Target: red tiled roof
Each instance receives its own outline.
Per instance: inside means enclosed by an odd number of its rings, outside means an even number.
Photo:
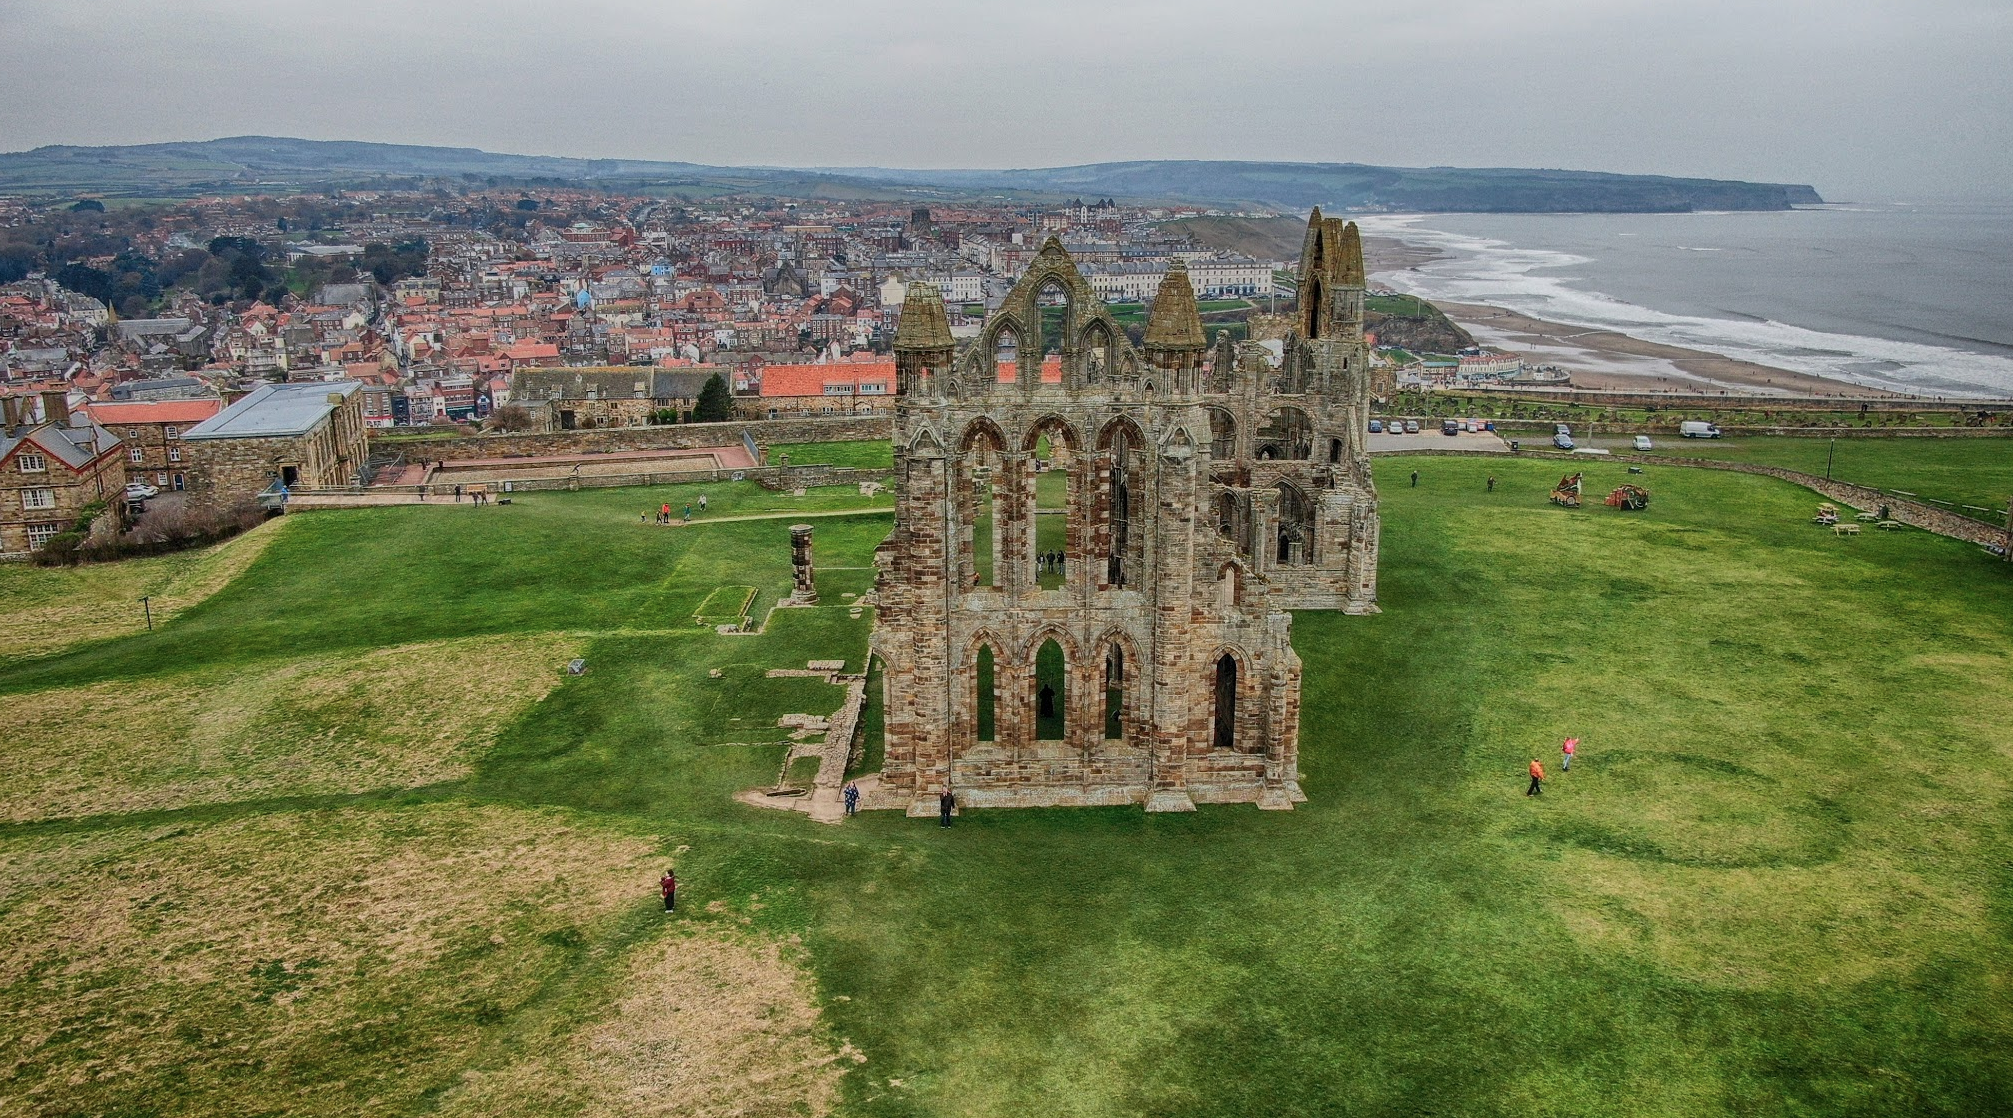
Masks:
[[[1062,384],[1061,360],[1059,356],[1048,356],[1041,365],[1041,383],[1046,384]],[[1011,363],[998,363],[996,367],[997,380],[1002,383],[1014,383],[1017,378],[1017,367]]]
[[[769,364],[762,369],[761,395],[765,397],[792,396],[821,396],[826,394],[826,387],[844,385],[852,393],[858,393],[860,384],[878,384],[883,386],[882,395],[893,395],[895,380],[895,363],[890,360],[872,362],[850,362],[830,364]]]
[[[92,403],[85,405],[91,417],[101,425],[157,423],[197,423],[216,415],[224,405],[220,399],[182,399],[174,400],[106,403]]]

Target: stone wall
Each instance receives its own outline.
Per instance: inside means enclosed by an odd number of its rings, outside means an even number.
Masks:
[[[549,455],[678,449],[739,445],[746,430],[764,450],[773,445],[806,442],[862,441],[890,438],[893,420],[886,416],[758,420],[737,420],[725,422],[449,438],[414,439],[397,437],[372,439],[373,452],[381,457],[402,453],[408,461],[541,456]]]

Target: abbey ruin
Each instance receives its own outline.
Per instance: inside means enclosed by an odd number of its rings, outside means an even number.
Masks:
[[[1379,514],[1362,438],[1368,416],[1368,353],[1363,332],[1364,271],[1357,228],[1315,211],[1300,262],[1298,317],[1254,318],[1252,342],[1207,344],[1193,288],[1178,263],[1165,277],[1136,348],[1052,238],[974,341],[959,352],[940,296],[925,283],[910,286],[896,334],[895,529],[877,553],[879,621],[872,646],[885,665],[886,761],[875,804],[931,814],[946,783],[970,806],[1144,805],[1148,811],[1192,810],[1198,802],[1246,802],[1281,810],[1305,799],[1297,781],[1300,663],[1290,645],[1291,609],[1375,613]]]

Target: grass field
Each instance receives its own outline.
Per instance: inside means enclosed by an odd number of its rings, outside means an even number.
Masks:
[[[0,743],[11,806],[0,843],[0,1114],[970,1114],[1970,1115],[2013,1111],[2013,833],[2013,569],[1919,531],[1841,539],[1807,525],[1809,492],[1764,478],[1652,466],[1647,513],[1549,507],[1553,463],[1423,458],[1378,461],[1381,476],[1423,475],[1385,490],[1381,616],[1299,615],[1294,640],[1306,664],[1301,810],[967,812],[954,830],[875,812],[836,828],[733,803],[732,792],[774,781],[786,747],[778,716],[836,708],[837,687],[762,673],[828,656],[860,666],[870,617],[851,620],[843,595],[865,592],[886,510],[815,520],[823,607],[777,611],[761,635],[717,636],[690,617],[721,586],[788,594],[788,517],[658,529],[635,510],[686,496],[673,488],[530,494],[493,511],[403,507],[294,516],[241,572],[152,633],[111,630],[0,669],[7,709],[45,711],[51,725]],[[1574,771],[1526,799],[1522,768],[1571,733],[1584,741]],[[71,572],[6,571],[8,600],[76,597]],[[659,913],[653,880],[674,859],[684,884],[676,917]],[[714,485],[712,504],[750,511],[776,495]],[[1590,489],[1621,481],[1622,466],[1588,463]]]
[[[887,439],[836,442],[779,444],[768,448],[769,462],[779,464],[782,455],[788,454],[792,465],[822,465],[871,468],[890,468],[892,464],[891,444]]]
[[[1717,439],[1658,438],[1654,453],[1667,456],[1741,461],[1782,467],[1824,478],[1829,460],[1830,474],[1835,479],[1886,490],[1899,490],[1954,504],[1973,506],[1970,515],[1984,515],[1975,510],[1987,509],[2003,518],[2009,497],[2013,497],[2013,438],[1853,438],[1837,439],[1761,436],[1740,436]]]

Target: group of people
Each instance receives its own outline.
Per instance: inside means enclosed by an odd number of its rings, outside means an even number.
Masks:
[[[1041,552],[1037,554],[1037,567],[1038,573],[1052,573],[1060,575],[1065,573],[1065,552],[1060,550]]]
[[[1533,758],[1529,763],[1530,784],[1527,790],[1526,796],[1534,796],[1542,794],[1544,782],[1547,778],[1543,767],[1537,759]],[[1562,745],[1561,772],[1569,772],[1580,739],[1573,737],[1565,739]]]
[[[655,522],[659,525],[667,525],[673,522],[674,517],[671,505],[667,502],[662,504],[655,514]],[[682,521],[689,523],[693,517],[693,505],[688,504],[683,506]],[[700,494],[696,500],[699,511],[705,511],[709,502],[705,494]],[[653,514],[647,511],[639,515],[639,520],[648,521]]]

